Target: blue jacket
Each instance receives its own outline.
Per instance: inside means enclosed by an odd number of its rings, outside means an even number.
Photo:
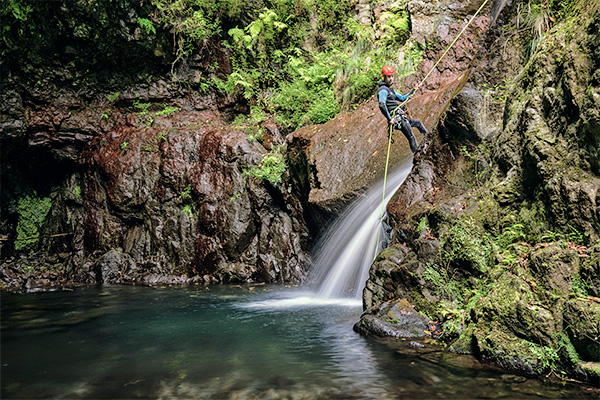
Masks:
[[[402,102],[409,98],[414,92],[414,89],[410,92],[405,95],[403,95],[393,89],[389,86],[383,81],[378,82],[379,88],[377,96],[378,97],[379,107],[382,113],[386,118],[390,122],[392,118],[391,116],[396,108],[400,105],[400,102]],[[403,113],[402,109],[399,109],[395,112],[399,115],[402,115]]]

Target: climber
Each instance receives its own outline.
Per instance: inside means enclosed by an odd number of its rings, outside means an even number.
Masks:
[[[394,129],[400,129],[409,142],[410,148],[413,154],[416,152],[417,144],[415,137],[412,131],[412,127],[416,127],[424,136],[428,132],[421,120],[409,118],[406,114],[404,108],[400,107],[400,103],[408,99],[417,90],[421,87],[422,83],[417,84],[413,90],[405,95],[402,95],[393,89],[394,77],[395,72],[393,66],[387,65],[382,68],[383,80],[378,83],[379,89],[377,95],[380,109],[382,113],[386,118],[388,122],[388,129],[390,136]],[[391,124],[393,129],[389,129]]]

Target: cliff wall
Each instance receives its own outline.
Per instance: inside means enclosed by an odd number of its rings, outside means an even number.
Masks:
[[[485,38],[464,86],[455,92],[433,135],[427,137],[416,156],[413,171],[387,207],[395,226],[393,244],[375,260],[364,293],[365,321],[356,328],[363,330],[388,302],[403,304],[407,302],[439,328],[427,332],[447,343],[452,351],[471,354],[529,374],[548,374],[599,383],[600,313],[598,266],[600,224],[598,202],[600,179],[598,172],[599,114],[598,59],[598,3],[575,2],[557,18],[548,19],[549,9],[538,9],[537,24],[545,23],[542,36],[532,37],[531,25],[523,27],[523,4],[510,4],[499,17],[506,23],[498,35]]]

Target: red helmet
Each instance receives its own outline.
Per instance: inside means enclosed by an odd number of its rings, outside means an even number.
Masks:
[[[390,65],[384,65],[382,69],[382,75],[386,76],[390,75],[394,75],[395,73],[394,68]]]

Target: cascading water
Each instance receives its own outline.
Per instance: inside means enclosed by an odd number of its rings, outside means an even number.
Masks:
[[[316,247],[314,265],[308,280],[315,285],[315,297],[326,299],[336,299],[343,298],[360,299],[372,263],[375,256],[376,246],[380,251],[386,246],[387,236],[382,231],[384,226],[380,220],[382,203],[383,180],[352,204],[325,233]],[[392,196],[405,179],[412,167],[412,158],[388,176],[386,184],[386,196],[384,200],[384,207],[388,203]],[[381,243],[377,247],[378,237]]]

